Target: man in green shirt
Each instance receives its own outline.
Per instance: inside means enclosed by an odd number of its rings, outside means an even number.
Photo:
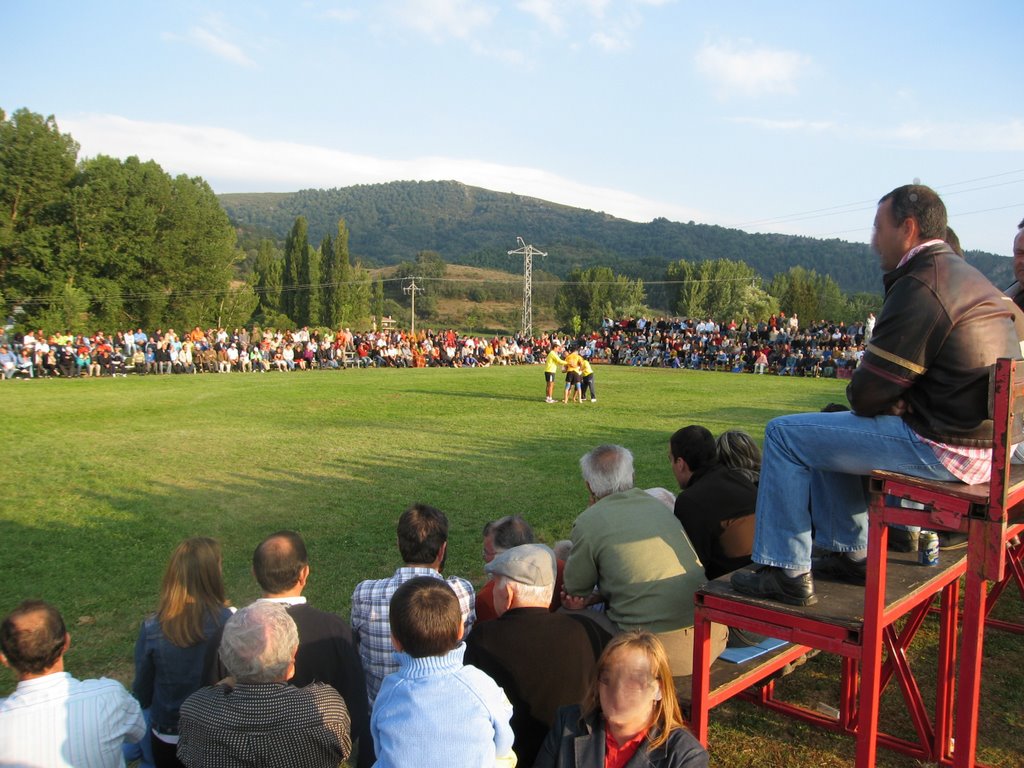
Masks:
[[[694,593],[705,581],[703,568],[680,524],[665,505],[642,490],[634,488],[633,456],[629,450],[617,445],[599,445],[580,460],[583,478],[589,492],[590,506],[575,519],[571,535],[573,546],[565,567],[563,606],[574,611],[603,600],[606,614],[614,630],[646,629],[658,635],[667,650],[674,677],[692,673]],[[712,626],[712,659],[726,646],[728,631],[723,625]]]

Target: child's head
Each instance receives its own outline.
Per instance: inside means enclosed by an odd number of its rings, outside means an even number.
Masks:
[[[428,576],[420,576],[403,583],[395,592],[390,600],[389,615],[391,633],[397,648],[416,658],[443,655],[457,646],[463,635],[463,622],[458,598],[448,584],[441,579]]]

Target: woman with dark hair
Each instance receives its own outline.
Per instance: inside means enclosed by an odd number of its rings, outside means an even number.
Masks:
[[[204,665],[209,642],[232,613],[226,606],[219,544],[215,539],[196,537],[181,542],[172,554],[163,578],[158,609],[142,623],[135,649],[135,678],[133,692],[143,708],[150,710],[151,736],[154,762],[157,767],[182,765],[175,756],[178,737],[179,707],[188,696],[203,686]]]
[[[756,485],[758,485],[762,458],[760,449],[749,434],[741,430],[726,430],[720,434],[716,441],[716,446],[720,463],[746,478]]]
[[[708,754],[683,725],[667,655],[656,635],[643,631],[634,631],[616,636],[607,646],[598,661],[594,677],[582,704],[560,708],[555,723],[537,757],[533,768],[639,768],[708,768]]]

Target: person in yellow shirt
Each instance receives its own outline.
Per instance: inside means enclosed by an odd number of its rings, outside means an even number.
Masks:
[[[571,395],[573,402],[581,402],[581,366],[583,358],[573,348],[566,356],[565,361],[566,383],[563,403],[568,403]]]
[[[592,366],[590,362],[587,358],[582,358],[581,367],[581,375],[582,397],[585,398],[589,388],[590,400],[593,403],[597,402],[594,386],[594,374]]]
[[[566,361],[559,355],[564,346],[559,342],[555,341],[547,355],[545,366],[546,394],[546,402],[551,403],[555,402],[553,398],[553,391],[556,374],[560,366],[566,365]]]

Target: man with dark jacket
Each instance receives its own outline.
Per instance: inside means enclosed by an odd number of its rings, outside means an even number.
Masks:
[[[514,734],[514,749],[520,765],[531,766],[559,708],[582,700],[596,667],[597,660],[610,635],[594,622],[570,613],[550,613],[549,608],[556,580],[556,559],[551,549],[541,544],[526,544],[507,549],[484,566],[493,577],[496,620],[476,624],[467,639],[464,663],[475,666],[488,674],[505,692],[514,707],[511,724]]]
[[[1013,269],[1015,277],[1015,282],[1006,290],[1006,294],[1011,297],[1016,305],[1024,310],[1024,219],[1018,224],[1018,230],[1013,242]]]
[[[682,491],[676,498],[674,511],[703,565],[706,578],[711,580],[749,564],[754,532],[754,517],[757,487],[752,481],[720,463],[714,437],[710,431],[700,425],[690,425],[675,432],[670,439],[670,457],[674,475]]]
[[[999,357],[1021,357],[1021,344],[1014,324],[1020,310],[944,242],[947,226],[946,208],[934,190],[921,185],[907,185],[893,190],[878,202],[871,245],[880,257],[885,287],[884,304],[862,361],[847,389],[851,412],[797,414],[774,419],[767,425],[758,497],[753,560],[763,566],[755,571],[737,571],[730,582],[742,593],[804,606],[816,602],[811,574],[812,529],[815,543],[829,553],[812,564],[815,574],[864,584],[866,575],[867,501],[863,477],[875,469],[892,469],[927,479],[979,483],[990,478],[992,423],[987,411],[990,369]]]
[[[335,689],[343,698],[350,717],[353,764],[361,768],[367,768],[374,763],[374,751],[369,729],[369,712],[363,668],[349,626],[340,616],[311,607],[302,595],[310,573],[306,547],[301,535],[292,531],[279,531],[267,537],[255,550],[253,556],[253,573],[262,590],[262,601],[282,603],[297,626],[299,645],[295,658],[294,675],[288,680],[293,686],[303,687],[315,682],[326,683]],[[212,684],[223,678],[226,670],[222,665],[206,675]],[[219,638],[210,644],[213,649],[219,646]]]

